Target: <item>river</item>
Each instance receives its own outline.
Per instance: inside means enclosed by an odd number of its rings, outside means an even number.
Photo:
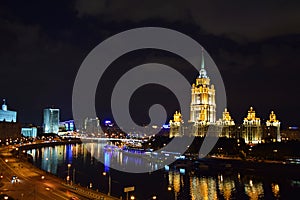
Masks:
[[[113,160],[125,166],[131,163],[137,165],[141,165],[145,164],[143,159],[138,157],[132,158],[123,152],[112,153],[111,151],[105,151],[101,148],[104,144],[87,143],[89,144],[77,144],[61,145],[53,147],[45,147],[26,151],[32,155],[34,165],[65,180],[69,174],[70,181],[106,193],[111,189],[111,195],[126,199],[126,193],[124,193],[124,188],[134,186],[134,191],[129,193],[129,196],[134,195],[136,199],[145,200],[154,198],[166,200],[171,199],[183,200],[222,199],[293,199],[300,196],[300,174],[288,175],[279,172],[261,173],[256,173],[255,171],[237,170],[220,171],[216,170],[173,170],[164,168],[150,173],[127,173],[108,168]],[[97,160],[98,154],[104,156],[105,165]],[[151,164],[151,168],[159,167]]]

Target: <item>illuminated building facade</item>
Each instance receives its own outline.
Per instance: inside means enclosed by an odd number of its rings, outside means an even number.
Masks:
[[[266,129],[263,140],[265,141],[263,142],[279,142],[281,141],[280,130],[280,122],[277,118],[276,120],[276,116],[274,112],[275,111],[271,111],[271,114],[269,116],[269,120],[267,120],[266,125]]]
[[[22,135],[25,137],[36,138],[37,136],[37,128],[35,127],[24,127],[26,128],[22,128],[21,131]]]
[[[246,118],[244,118],[244,120],[242,128],[242,138],[244,138],[246,144],[254,144],[261,143],[262,139],[262,133],[261,122],[260,118],[257,118],[256,115],[255,110],[254,112],[253,107],[250,107],[250,109]]]
[[[223,119],[219,119],[216,123],[218,127],[219,126],[222,130],[219,136],[221,137],[234,138],[236,137],[235,132],[235,123],[227,109],[226,107],[223,113],[222,118]]]
[[[75,125],[74,120],[70,120],[66,121],[60,122],[60,129],[63,131],[75,131]]]
[[[181,130],[183,122],[181,113],[177,111],[176,111],[173,117],[173,120],[170,120],[169,125],[170,123],[170,132],[169,136],[170,138],[173,137],[177,137],[182,136],[182,132]]]
[[[2,111],[1,109],[0,112],[0,121],[11,122],[16,122],[17,114],[17,112],[15,111],[11,111],[7,109],[7,107],[5,99],[3,99]]]
[[[210,79],[207,75],[205,68],[204,56],[203,55],[203,49],[202,54],[201,69],[195,83],[192,85],[191,94],[190,114],[190,118],[189,122],[193,122],[196,128],[195,131],[195,136],[204,136],[207,130],[209,125],[215,124],[216,120],[216,113],[215,92],[214,85],[210,83]]]
[[[7,107],[5,99],[3,99],[3,103],[2,108],[0,111],[0,142],[6,141],[10,141],[21,137],[21,124],[17,122],[17,112],[8,110]]]
[[[53,133],[57,134],[59,131],[59,122],[60,110],[58,109],[51,108],[48,108],[44,109],[44,133]]]
[[[83,128],[83,132],[85,133],[89,133],[96,134],[100,133],[101,129],[100,122],[99,118],[95,117],[97,118],[86,118],[84,121]]]

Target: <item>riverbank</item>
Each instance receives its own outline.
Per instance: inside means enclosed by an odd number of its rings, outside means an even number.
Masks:
[[[61,179],[54,175],[40,169],[28,162],[25,156],[23,156],[23,151],[29,147],[34,148],[40,147],[44,144],[31,144],[29,145],[24,145],[17,147],[10,147],[8,146],[0,147],[0,161],[1,165],[0,170],[3,177],[1,180],[2,187],[0,189],[0,193],[8,196],[12,199],[41,199],[39,200],[48,199],[64,200],[73,199],[83,199],[81,200],[94,199],[116,200],[118,199],[96,191],[75,184],[71,185],[66,183],[66,181]],[[11,179],[12,175],[18,177],[18,181],[16,183],[12,183]],[[57,142],[56,145],[66,144],[66,142]],[[46,146],[51,146],[55,144],[51,144],[45,143]]]
[[[225,157],[210,157],[198,159],[178,159],[169,167],[173,167],[178,169],[183,168],[187,170],[192,170],[207,171],[211,170],[213,171],[228,172],[236,170],[243,171],[259,173],[274,173],[294,176],[294,175],[299,173],[300,169],[300,165],[298,164],[285,162],[281,161],[267,160],[261,160],[245,159]]]

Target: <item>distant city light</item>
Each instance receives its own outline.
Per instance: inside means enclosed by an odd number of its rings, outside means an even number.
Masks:
[[[169,129],[170,127],[170,125],[168,124],[164,124],[163,127],[165,129]]]
[[[110,124],[112,122],[109,120],[105,120],[105,124]]]
[[[299,127],[293,126],[294,127],[289,127],[290,130],[295,130],[299,129]]]

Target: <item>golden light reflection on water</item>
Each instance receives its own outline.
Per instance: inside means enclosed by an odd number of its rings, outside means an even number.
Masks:
[[[186,199],[199,200],[204,200],[223,199],[227,200],[238,197],[240,195],[247,195],[252,200],[260,199],[265,197],[271,195],[276,199],[279,199],[284,191],[279,187],[280,183],[265,182],[263,177],[252,175],[246,175],[242,173],[220,173],[212,175],[208,175],[192,173],[180,174],[179,172],[171,171],[164,175],[167,175],[166,183],[177,196],[178,193],[178,198],[182,198],[184,194],[190,196]],[[82,145],[74,145],[68,146],[68,145],[52,147],[47,147],[39,149],[28,150],[28,153],[33,156],[34,161],[41,161],[41,168],[52,173],[57,173],[57,166],[63,164],[68,160],[79,156],[84,161],[92,156],[86,156],[90,153],[95,156],[104,153],[103,148],[99,148],[102,144],[91,144],[87,147],[91,148],[91,152],[87,148]],[[119,152],[109,152],[109,155],[119,163],[127,163],[126,156]],[[267,186],[271,190],[264,191]]]
[[[214,178],[210,177],[190,177],[190,189],[191,199],[194,200],[210,200],[217,199],[216,182]]]
[[[280,197],[279,192],[279,185],[274,183],[271,184],[272,190],[274,197],[279,198]]]
[[[235,185],[233,180],[228,177],[223,178],[223,176],[221,175],[219,175],[218,182],[220,193],[223,194],[224,199],[228,200],[231,199],[232,195],[232,192],[235,191]]]
[[[252,180],[250,178],[249,183],[245,183],[244,186],[245,192],[249,197],[250,200],[256,200],[262,198],[264,196],[264,192],[263,185],[261,182],[256,183]]]

